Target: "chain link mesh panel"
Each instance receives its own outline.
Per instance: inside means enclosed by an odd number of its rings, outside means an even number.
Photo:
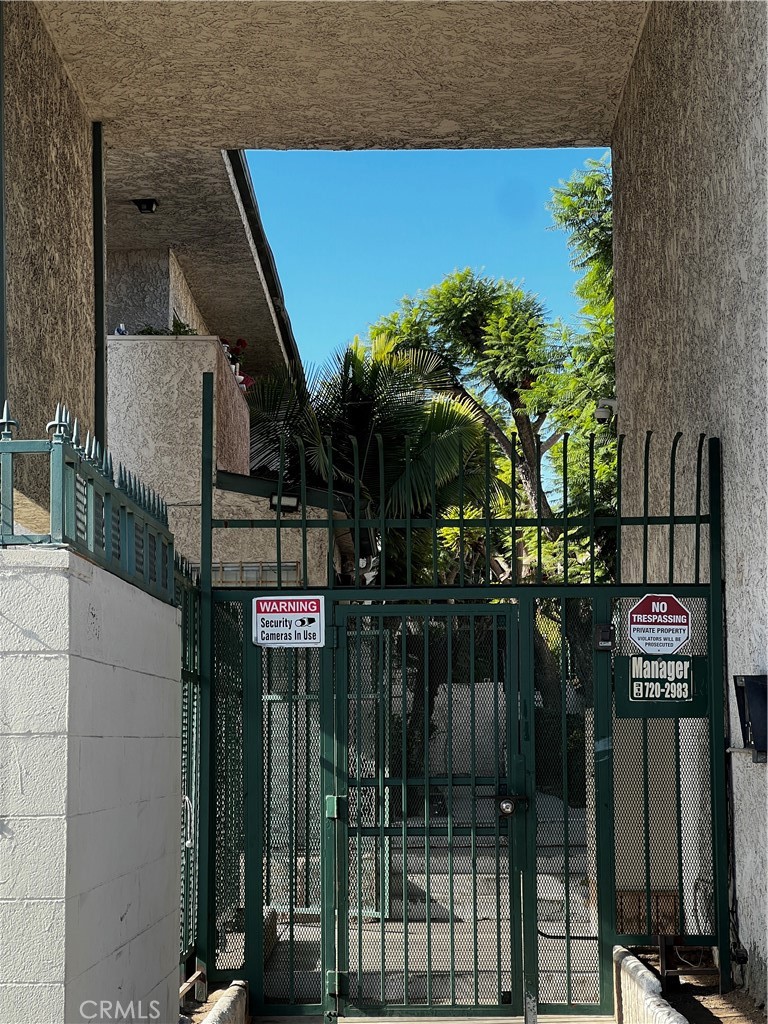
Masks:
[[[711,764],[708,720],[704,718],[621,718],[614,715],[614,799],[616,894],[616,933],[651,940],[659,934],[706,935],[715,932],[711,797]],[[691,639],[676,653],[704,657],[708,650],[707,601],[702,598],[680,598],[691,614]],[[614,619],[617,629],[616,654],[627,656],[637,652],[628,635],[629,610],[637,599],[623,598],[614,601]]]
[[[264,919],[272,933],[265,943],[264,991],[266,1000],[281,1003],[316,1004],[323,1000],[322,945],[321,868],[320,714],[320,656],[317,650],[261,649],[262,675],[264,784],[263,807]]]
[[[536,862],[539,998],[544,1003],[568,1005],[599,1003],[600,993],[598,934],[592,630],[592,609],[590,600],[549,599],[536,602],[534,657],[537,839]]]
[[[511,740],[507,716],[511,670],[507,656],[507,611],[490,609],[482,614],[361,616],[349,620],[347,639],[347,720],[349,804],[348,882],[350,999],[358,1005],[496,1005],[511,1002],[515,976],[512,933],[519,925],[519,913],[512,913],[514,867],[511,863],[508,820],[499,821],[498,794],[507,791],[510,747],[517,751],[517,728]]]
[[[237,971],[243,969],[245,944],[244,925],[244,850],[245,840],[244,817],[244,782],[243,773],[244,751],[243,684],[245,676],[243,658],[244,606],[238,602],[217,603],[214,607],[213,652],[213,736],[214,782],[213,817],[214,839],[214,874],[215,968],[219,971]]]

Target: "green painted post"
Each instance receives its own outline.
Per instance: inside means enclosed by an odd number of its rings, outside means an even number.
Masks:
[[[722,569],[722,489],[721,446],[718,438],[710,438],[708,443],[709,497],[709,550],[710,572],[709,645],[711,708],[710,716],[712,773],[712,810],[716,904],[716,919],[722,992],[731,989],[730,924],[728,889],[728,852],[727,795],[725,764],[726,687],[723,596],[724,584]]]
[[[613,967],[612,952],[615,939],[615,916],[613,762],[612,716],[613,688],[611,655],[607,652],[594,651],[593,655],[594,699],[594,736],[596,835],[596,891],[598,926],[600,1014],[613,1014]],[[611,621],[611,595],[600,593],[593,600],[593,623],[606,623]]]
[[[243,637],[243,662],[246,670],[243,685],[243,706],[244,730],[243,745],[245,788],[246,796],[244,801],[245,857],[245,966],[251,1002],[257,1007],[264,1002],[264,960],[263,909],[265,902],[263,888],[263,813],[262,809],[263,777],[263,687],[261,650],[252,641],[252,602],[244,602],[245,627]]]
[[[197,847],[199,860],[197,946],[197,958],[204,965],[207,981],[215,965],[212,960],[215,948],[212,907],[214,857],[212,847],[211,810],[214,780],[211,750],[211,740],[213,704],[213,659],[212,638],[213,616],[212,584],[213,438],[213,373],[204,373],[202,388],[202,449],[201,504],[200,621],[200,683],[201,705],[200,766],[200,804]]]
[[[519,662],[518,690],[520,705],[521,752],[525,762],[526,790],[529,807],[519,827],[524,828],[525,862],[522,872],[523,970],[522,1007],[526,1024],[536,1021],[538,1002],[537,865],[536,834],[537,830],[536,784],[534,628],[535,624],[535,599],[527,594],[519,601],[519,626],[515,637]],[[514,707],[510,711],[514,717]]]

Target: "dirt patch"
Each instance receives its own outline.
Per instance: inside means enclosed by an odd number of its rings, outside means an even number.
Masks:
[[[226,987],[212,991],[209,995],[208,999],[204,1002],[199,1002],[192,999],[186,1002],[184,1008],[180,1013],[179,1020],[179,1024],[202,1024],[202,1022],[218,1000],[226,990]]]
[[[721,995],[708,977],[704,979],[682,975],[679,990],[670,989],[664,996],[671,1006],[684,1016],[692,1024],[768,1024],[768,1018],[765,1008],[760,1009],[751,997],[738,988]],[[634,953],[653,973],[659,976],[659,957],[657,953],[644,951]],[[690,951],[689,956],[692,963],[704,966],[711,965],[712,961],[708,952],[700,956],[699,951]]]

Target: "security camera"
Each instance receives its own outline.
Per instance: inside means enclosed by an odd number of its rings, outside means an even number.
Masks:
[[[595,411],[595,418],[599,424],[608,424],[617,413],[617,400],[614,398],[600,398]]]

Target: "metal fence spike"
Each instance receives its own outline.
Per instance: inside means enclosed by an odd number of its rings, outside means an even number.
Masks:
[[[73,447],[78,448],[80,447],[80,433],[79,422],[76,417],[72,426],[71,438]]]
[[[3,406],[2,418],[0,418],[0,439],[5,440],[13,440],[13,428],[18,429],[18,421],[12,418],[8,400],[6,399]]]

